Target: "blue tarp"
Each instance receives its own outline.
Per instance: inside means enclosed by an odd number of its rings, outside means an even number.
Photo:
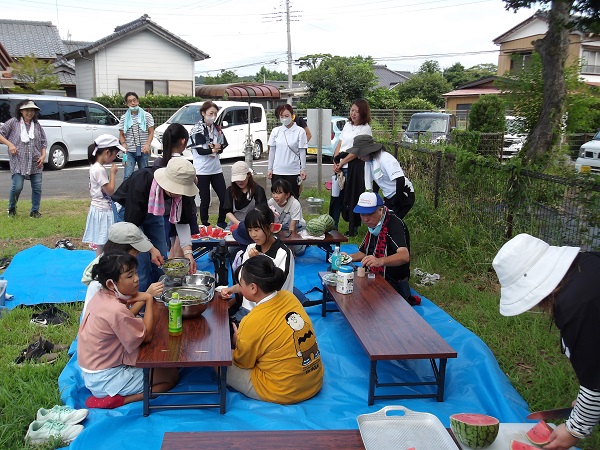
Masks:
[[[70,449],[112,449],[116,444],[122,449],[159,449],[165,432],[182,431],[216,431],[314,429],[358,429],[356,418],[361,414],[375,412],[387,405],[402,405],[414,411],[431,413],[437,416],[445,426],[449,426],[449,415],[460,412],[477,412],[494,416],[503,422],[524,422],[529,408],[500,369],[491,351],[478,337],[458,323],[430,300],[423,298],[422,305],[414,308],[458,353],[458,358],[448,360],[444,403],[431,399],[379,400],[372,407],[367,406],[369,360],[341,313],[329,313],[322,319],[320,305],[306,308],[314,324],[325,370],[324,384],[320,393],[313,398],[300,404],[283,406],[250,399],[232,390],[227,390],[227,413],[222,416],[217,408],[198,410],[155,410],[147,417],[143,417],[141,401],[111,410],[92,409],[83,424],[86,428],[70,445]],[[37,302],[79,300],[83,298],[83,289],[79,283],[81,272],[94,256],[92,252],[41,249],[37,246],[16,255],[10,267],[9,287],[16,296],[15,301],[29,304]],[[62,401],[72,407],[81,408],[90,393],[83,385],[74,341],[72,348],[72,357],[58,379]],[[327,269],[323,251],[311,246],[296,262],[295,286],[304,292],[320,284],[317,273]],[[429,361],[379,362],[380,381],[408,381],[432,376]],[[213,389],[217,378],[211,368],[182,369],[176,391]],[[198,263],[199,270],[212,270],[212,264],[205,255]],[[161,397],[152,401],[154,405],[186,398]],[[35,268],[36,282],[32,283],[29,275],[19,275],[29,271],[31,265]],[[347,245],[341,249],[348,252],[355,251],[357,246]],[[58,274],[64,283],[60,289],[55,285]],[[321,298],[318,291],[307,295],[312,299]],[[196,396],[190,396],[189,403],[202,401]],[[422,386],[414,389],[424,390],[433,388]]]

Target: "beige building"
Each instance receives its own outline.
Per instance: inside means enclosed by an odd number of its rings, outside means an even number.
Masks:
[[[539,11],[492,41],[500,47],[498,62],[498,77],[510,71],[525,67],[534,49],[533,42],[544,37],[548,30],[548,22],[545,14]],[[585,82],[591,85],[600,86],[600,36],[575,30],[570,33],[569,38],[570,43],[567,64],[572,64],[579,60],[583,63],[581,77]],[[489,77],[463,85],[454,90],[443,95],[446,101],[446,110],[456,110],[458,116],[466,116],[471,106],[481,95],[494,94],[500,94],[499,90],[494,87],[493,82],[497,77]]]

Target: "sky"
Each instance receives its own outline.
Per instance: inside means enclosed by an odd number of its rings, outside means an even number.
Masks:
[[[498,49],[493,40],[532,15],[536,10],[505,11],[503,0],[289,0],[291,53],[293,61],[308,54],[325,53],[342,56],[368,56],[391,69],[415,72],[425,60],[436,60],[443,69],[459,61],[465,68],[484,63],[497,63]],[[286,0],[100,0],[0,0],[3,19],[49,21],[58,27],[61,38],[82,41],[95,41],[112,33],[116,27],[148,14],[151,20],[210,55],[209,59],[195,63],[196,74],[215,76],[222,70],[233,70],[239,75],[255,75],[262,67],[288,73],[288,40],[286,20]],[[293,74],[298,73],[298,66],[293,64]]]

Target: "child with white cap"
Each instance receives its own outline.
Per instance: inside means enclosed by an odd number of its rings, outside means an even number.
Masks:
[[[114,218],[112,210],[112,201],[110,197],[115,191],[115,180],[118,169],[113,161],[119,151],[126,151],[124,147],[120,145],[116,137],[108,134],[104,134],[97,137],[88,148],[88,160],[90,164],[89,187],[92,199],[82,242],[95,246],[96,256],[102,255],[104,245],[108,239],[108,230],[114,222]],[[112,163],[109,177],[103,165]]]
[[[498,276],[501,286],[500,313],[505,316],[517,315],[537,306],[551,314],[554,323],[560,331],[562,352],[569,358],[580,384],[579,392],[572,411],[566,423],[560,424],[552,433],[545,449],[562,450],[576,445],[579,440],[589,435],[600,420],[600,293],[596,283],[600,276],[600,252],[580,252],[580,248],[565,246],[561,247],[553,246],[528,234],[519,234],[505,244],[493,260],[493,266]]]

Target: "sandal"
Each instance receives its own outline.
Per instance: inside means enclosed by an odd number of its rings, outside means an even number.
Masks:
[[[0,270],[5,269],[10,264],[11,260],[11,259],[7,257],[2,257],[4,258],[0,258]]]
[[[38,340],[28,346],[26,349],[22,350],[20,355],[15,359],[14,363],[18,365],[22,364],[29,361],[31,362],[47,364],[48,363],[53,363],[58,357],[58,353],[49,353],[43,345],[48,341],[44,341],[41,337]]]
[[[71,243],[69,239],[64,239],[57,241],[55,245],[55,248],[63,248],[69,250],[75,250],[75,246]]]

